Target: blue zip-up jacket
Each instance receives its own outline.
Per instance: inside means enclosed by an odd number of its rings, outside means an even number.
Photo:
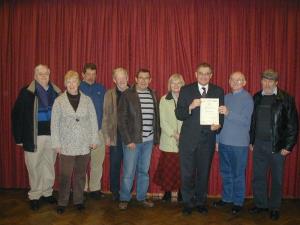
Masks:
[[[82,81],[79,88],[83,93],[91,98],[93,103],[94,104],[97,116],[98,124],[98,130],[100,130],[102,126],[103,108],[104,99],[105,91],[106,91],[103,85],[99,84],[100,83],[95,83],[91,85],[84,81]]]

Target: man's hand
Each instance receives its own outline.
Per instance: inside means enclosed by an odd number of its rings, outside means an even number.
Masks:
[[[190,111],[196,108],[197,106],[198,108],[201,104],[201,99],[194,99],[193,101],[189,106],[189,111]]]
[[[129,143],[127,146],[129,150],[135,150],[136,146],[135,143]]]
[[[218,152],[219,150],[218,143],[216,143],[215,146],[215,151]]]
[[[211,130],[214,131],[218,130],[221,126],[220,125],[212,124],[211,126]]]
[[[250,143],[249,148],[252,152],[254,147],[252,144],[251,145]]]
[[[226,117],[229,113],[229,109],[225,106],[220,106],[219,108],[219,112],[220,114],[224,114]]]
[[[283,156],[287,156],[289,154],[291,154],[289,153],[291,152],[286,149],[281,149],[280,154]]]

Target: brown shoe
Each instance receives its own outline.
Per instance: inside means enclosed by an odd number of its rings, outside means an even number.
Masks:
[[[154,207],[154,204],[151,200],[147,199],[143,201],[140,201],[140,203],[143,207],[147,208],[151,208]]]
[[[126,210],[128,207],[128,202],[126,201],[120,201],[119,205],[119,209],[122,210]]]

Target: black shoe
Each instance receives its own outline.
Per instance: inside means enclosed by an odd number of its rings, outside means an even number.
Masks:
[[[89,193],[89,197],[90,197],[96,200],[99,200],[104,197],[104,194],[100,191],[94,191]]]
[[[235,215],[240,214],[238,213],[242,210],[242,206],[234,205],[233,204],[232,210],[232,214]]]
[[[112,193],[112,200],[116,202],[117,200],[118,202],[120,197],[118,191],[117,193]]]
[[[81,211],[85,210],[85,208],[84,204],[77,204],[75,205],[77,209],[77,210]]]
[[[270,219],[273,220],[278,220],[280,216],[279,210],[271,210],[270,213]]]
[[[208,210],[206,206],[200,205],[201,206],[196,206],[198,212],[202,214],[204,214],[208,213]]]
[[[30,200],[30,206],[31,210],[35,211],[39,209],[39,200]]]
[[[171,192],[170,191],[166,191],[163,197],[162,196],[162,201],[165,202],[171,202]]]
[[[249,213],[252,214],[258,214],[262,212],[267,212],[268,210],[268,208],[260,208],[255,206],[249,210]]]
[[[44,197],[43,195],[42,200],[50,204],[56,204],[57,202],[56,198],[52,195],[50,196]]]
[[[178,202],[182,202],[183,201],[181,191],[179,190],[177,194],[177,200]]]
[[[192,207],[184,207],[183,206],[182,213],[184,216],[188,216],[188,215],[192,214]]]
[[[221,207],[226,206],[232,204],[228,202],[224,202],[222,199],[218,201],[215,201],[212,203],[213,207]]]
[[[56,210],[58,214],[63,214],[65,211],[65,206],[58,206]]]

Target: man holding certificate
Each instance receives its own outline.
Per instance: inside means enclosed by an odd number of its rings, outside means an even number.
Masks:
[[[182,213],[185,215],[191,214],[195,205],[198,213],[208,213],[206,205],[207,191],[210,169],[215,147],[216,138],[216,134],[223,125],[224,116],[219,114],[218,109],[220,105],[224,105],[224,92],[222,88],[210,83],[213,72],[212,66],[206,63],[202,63],[197,68],[195,74],[197,80],[198,81],[181,88],[177,106],[175,112],[178,119],[183,121],[179,142],[180,167],[181,171],[181,188],[184,206]]]
[[[249,141],[249,132],[251,121],[251,117],[253,109],[253,97],[243,88],[246,84],[245,75],[241,72],[238,71],[231,74],[229,80],[229,84],[232,91],[225,96],[225,105],[219,107],[219,112],[225,116],[223,128],[217,137],[217,141],[216,150],[219,152],[220,170],[222,181],[222,196],[221,200],[213,202],[213,207],[223,207],[231,205],[232,207],[231,211],[233,215],[237,215],[242,209],[246,191],[245,176],[245,172],[247,164]]]

